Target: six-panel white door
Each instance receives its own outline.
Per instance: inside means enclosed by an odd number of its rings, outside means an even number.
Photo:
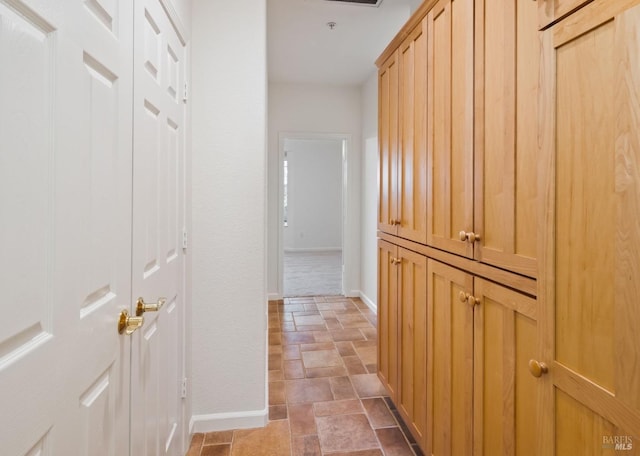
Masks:
[[[183,99],[185,79],[185,50],[159,0],[136,0],[134,18],[134,83],[133,234],[132,283],[134,300],[141,296],[146,302],[156,302],[160,298],[167,299],[160,311],[144,313],[145,322],[143,327],[132,337],[132,440],[131,455],[157,456],[162,455],[181,455],[184,434],[183,401],[180,397],[183,367],[182,341],[184,320],[183,283],[184,252],[182,246],[184,195],[184,132],[185,104]]]
[[[3,246],[0,256],[0,316],[0,454],[8,456],[59,455],[121,456],[129,453],[129,395],[130,337],[117,333],[118,314],[131,305],[132,48],[133,10],[130,0],[0,0],[0,238]]]

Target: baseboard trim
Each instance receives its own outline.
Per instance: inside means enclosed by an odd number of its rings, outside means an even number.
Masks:
[[[268,422],[268,407],[262,410],[222,413],[202,415],[193,415],[190,421],[190,435],[197,433],[202,433],[227,430],[236,429],[244,429],[265,427]]]
[[[373,311],[377,313],[377,305],[367,296],[361,291],[360,290],[359,295],[360,299]]]
[[[320,247],[318,248],[285,248],[284,251],[286,253],[312,253],[333,252],[338,252],[342,251],[342,247]]]
[[[268,301],[271,301],[282,300],[283,298],[282,294],[278,293],[268,293]]]

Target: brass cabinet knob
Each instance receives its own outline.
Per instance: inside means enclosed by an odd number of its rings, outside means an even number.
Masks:
[[[391,263],[395,265],[399,264],[403,261],[399,258],[391,258]]]
[[[480,304],[480,299],[475,297],[471,295],[468,295],[467,300],[468,304],[472,307],[474,307]]]
[[[136,316],[141,316],[144,312],[153,311],[155,312],[160,310],[166,302],[166,298],[159,298],[156,303],[145,303],[142,297],[137,299],[136,308]]]
[[[466,302],[470,295],[469,294],[464,292],[465,291],[460,291],[459,294],[459,300],[462,302]]]
[[[548,367],[544,362],[540,362],[536,360],[532,359],[531,359],[528,364],[529,370],[534,377],[538,378],[547,373],[548,371]]]
[[[121,312],[119,319],[118,326],[118,332],[121,334],[125,333],[126,335],[130,335],[138,329],[143,326],[144,322],[144,317],[140,316],[130,316],[126,309]]]
[[[481,236],[479,234],[471,232],[460,231],[459,233],[459,237],[461,241],[468,241],[472,243],[473,243],[477,242],[481,240]]]

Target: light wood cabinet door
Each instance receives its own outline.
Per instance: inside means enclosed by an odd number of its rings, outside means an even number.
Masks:
[[[460,231],[473,232],[473,91],[474,83],[473,60],[473,39],[474,15],[473,0],[440,0],[428,14],[428,104],[427,115],[428,141],[427,244],[458,254],[473,257],[473,243],[460,240]]]
[[[538,147],[537,123],[538,115],[538,90],[540,51],[536,13],[536,3],[519,0],[484,0],[476,3],[476,79],[475,154],[474,231],[481,239],[474,244],[476,260],[532,277],[537,276],[537,169]]]
[[[539,27],[542,29],[557,21],[571,13],[571,12],[592,1],[593,0],[538,0],[539,18]],[[613,0],[617,2],[622,0]]]
[[[379,122],[379,173],[378,230],[392,234],[397,234],[398,206],[398,121],[399,77],[398,52],[394,52],[379,70],[378,78]]]
[[[483,279],[475,278],[473,298],[478,299],[474,312],[474,456],[539,456],[543,454],[537,446],[538,406],[537,399],[539,383],[528,370],[529,360],[538,358],[537,308],[535,299]]]
[[[398,368],[399,329],[398,310],[398,247],[388,242],[378,239],[378,246],[378,331],[378,376],[388,391],[390,397],[396,404],[399,377]]]
[[[549,365],[549,373],[539,379],[546,388],[542,421],[545,425],[541,438],[546,446],[540,453],[547,455],[586,454],[590,455],[613,454],[616,445],[626,445],[624,454],[640,454],[640,285],[640,40],[640,0],[624,1],[595,0],[543,34],[543,72],[545,134],[542,161],[544,166],[543,185],[547,192],[541,208],[545,216],[543,246],[544,261],[539,294],[544,303],[540,317],[544,339],[542,360]]]
[[[427,277],[427,258],[423,255],[398,247],[399,269],[398,289],[399,295],[399,317],[400,337],[399,341],[400,385],[398,392],[397,408],[419,444],[424,448],[426,443],[427,425],[427,405],[426,401],[427,383],[426,379],[427,369],[427,291],[426,287]]]
[[[426,245],[427,205],[426,201],[427,189],[427,127],[426,123],[427,81],[427,53],[426,32],[427,22],[426,17],[411,33],[399,48],[399,125],[398,182],[398,224],[397,235]]]
[[[466,299],[461,302],[460,294],[464,295],[473,293],[473,277],[462,271],[430,259],[427,265],[427,345],[429,352],[427,370],[427,415],[429,419],[425,453],[436,456],[472,455],[473,427],[473,308]]]

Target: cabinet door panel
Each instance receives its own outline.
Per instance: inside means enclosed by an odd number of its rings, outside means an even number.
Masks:
[[[427,62],[426,31],[427,23],[426,18],[411,34],[400,47],[399,59],[400,79],[399,135],[400,143],[398,158],[399,184],[398,236],[426,244],[427,205],[426,201],[427,183],[426,113],[427,89]]]
[[[640,408],[640,337],[637,298],[640,291],[640,133],[637,120],[640,115],[640,46],[637,38],[640,32],[640,2],[611,2],[596,0],[544,34],[544,101],[554,122],[546,131],[544,187],[556,190],[548,193],[544,239],[544,272],[541,276],[540,295],[544,300],[542,321],[551,323],[544,326],[544,356],[550,365],[544,422],[557,428],[545,429],[545,434],[557,437],[543,453],[560,455],[570,444],[575,454],[599,454],[604,438],[619,436],[635,436],[634,452],[639,452]],[[572,427],[568,424],[579,416],[582,424]]]
[[[398,306],[397,279],[398,267],[394,262],[397,256],[397,246],[382,240],[378,240],[378,342],[378,374],[382,382],[387,389],[391,398],[395,402],[397,397],[398,377],[398,336],[399,332],[398,321]]]
[[[536,251],[537,247],[536,199],[537,195],[537,118],[539,66],[539,46],[535,3],[511,0],[477,2],[476,43],[476,119],[474,232],[480,234],[481,239],[476,245],[475,257],[480,261],[533,277],[537,275]]]
[[[427,264],[427,303],[428,315],[427,332],[428,336],[427,343],[432,355],[428,360],[427,375],[427,415],[429,419],[426,452],[435,456],[443,456],[470,455],[472,451],[473,362],[473,308],[466,302],[460,302],[460,293],[471,293],[473,289],[473,280],[472,276],[459,270],[430,259]]]
[[[539,384],[528,370],[529,359],[537,359],[537,344],[536,303],[534,299],[482,279],[475,278],[474,294],[481,302],[474,310],[474,456],[510,455],[517,456],[536,456],[541,454],[537,448],[537,404],[536,400]]]
[[[399,258],[402,262],[400,266],[399,294],[400,312],[400,385],[398,397],[398,409],[420,445],[424,448],[426,441],[427,412],[426,395],[427,386],[426,377],[428,347],[427,342],[427,293],[426,289],[427,275],[427,257],[405,249],[398,248]]]
[[[473,17],[473,0],[442,0],[428,14],[429,34],[427,41],[429,52],[429,94],[427,119],[429,143],[428,160],[428,195],[427,244],[461,255],[473,256],[473,244],[459,240],[460,231],[469,232],[473,230],[473,48]]]
[[[394,223],[398,213],[397,189],[398,183],[397,175],[398,147],[398,101],[399,73],[397,59],[397,52],[390,57],[380,69],[378,78],[379,84],[379,187],[378,214],[378,229],[387,233],[396,234],[397,229]]]

